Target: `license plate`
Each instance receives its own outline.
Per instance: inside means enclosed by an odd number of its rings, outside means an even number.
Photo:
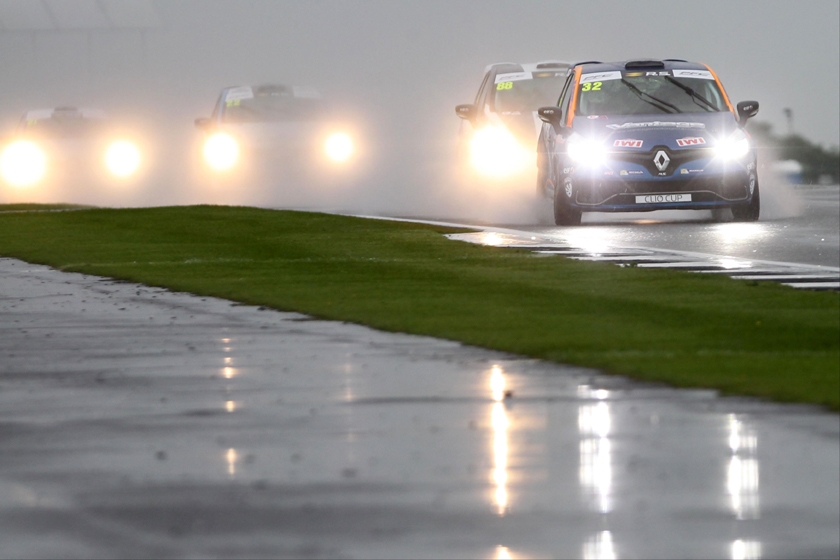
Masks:
[[[692,194],[650,194],[648,195],[642,195],[636,196],[636,204],[655,204],[664,203],[687,202],[692,202]]]

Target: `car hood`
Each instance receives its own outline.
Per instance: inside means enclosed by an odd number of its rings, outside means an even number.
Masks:
[[[673,150],[689,149],[699,147],[709,147],[719,140],[727,137],[737,129],[738,125],[733,113],[727,112],[666,114],[622,116],[575,117],[572,130],[585,137],[594,138],[613,148],[649,150],[655,146],[666,146]]]
[[[246,142],[248,146],[254,149],[265,149],[279,147],[304,146],[314,142],[320,128],[316,123],[308,122],[286,122],[282,123],[263,123],[227,124],[223,129],[242,141]]]
[[[504,126],[509,131],[522,143],[527,144],[528,148],[536,147],[537,138],[538,138],[542,123],[538,117],[536,111],[521,111],[523,112],[501,113],[491,113],[490,122]]]

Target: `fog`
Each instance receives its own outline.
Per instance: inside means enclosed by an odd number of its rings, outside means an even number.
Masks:
[[[375,0],[224,1],[214,0],[0,0],[0,41],[3,88],[0,92],[0,135],[10,134],[24,110],[69,105],[101,108],[140,127],[149,151],[147,175],[139,182],[111,191],[90,189],[64,201],[123,206],[198,203],[250,204],[436,217],[518,221],[533,217],[533,182],[529,179],[507,184],[465,182],[453,164],[458,121],[453,106],[472,101],[487,64],[502,61],[569,60],[619,60],[638,57],[683,58],[708,63],[717,71],[733,100],[758,99],[762,106],[757,120],[769,121],[780,133],[788,130],[782,108],[793,108],[795,130],[810,139],[829,145],[840,143],[840,43],[838,2],[831,0],[806,2],[623,2]],[[266,82],[314,86],[336,103],[354,125],[362,150],[357,169],[346,177],[315,186],[256,177],[223,184],[206,178],[197,167],[199,134],[192,125],[196,117],[209,116],[219,92],[225,86]],[[40,195],[1,189],[0,202],[38,199]],[[38,9],[50,17],[46,24],[36,19]]]

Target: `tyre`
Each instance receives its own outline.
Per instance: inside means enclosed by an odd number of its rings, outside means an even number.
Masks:
[[[733,220],[741,222],[751,222],[759,220],[760,210],[760,193],[758,179],[754,174],[750,174],[750,189],[752,192],[752,198],[748,205],[732,207]]]
[[[541,167],[538,170],[536,186],[536,195],[538,199],[545,198],[547,191],[547,175]]]
[[[554,195],[554,217],[556,225],[580,225],[582,214],[579,210],[572,208],[570,203],[572,198],[572,182],[566,181],[562,188],[556,188]]]

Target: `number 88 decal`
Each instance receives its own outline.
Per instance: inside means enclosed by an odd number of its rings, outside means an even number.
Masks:
[[[513,89],[513,82],[509,81],[510,82],[502,82],[498,84],[497,85],[496,90],[499,91],[505,90],[509,90]]]

